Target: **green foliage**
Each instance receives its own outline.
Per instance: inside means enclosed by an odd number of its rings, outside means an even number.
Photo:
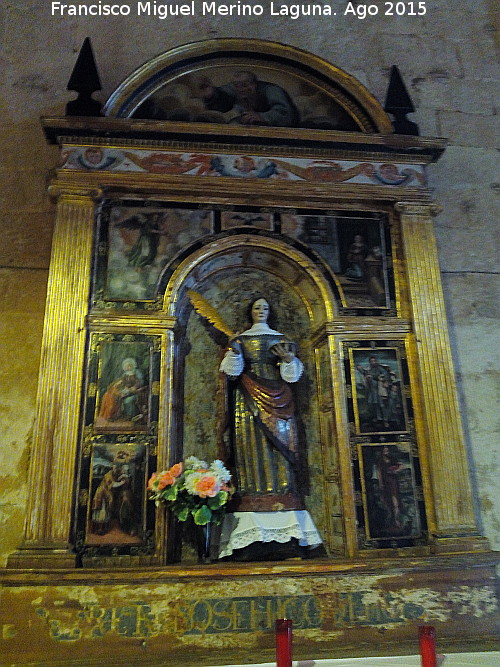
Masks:
[[[172,502],[176,500],[178,495],[178,487],[174,485],[166,488],[165,489],[162,494],[163,497],[165,501],[172,501]]]
[[[212,498],[208,498],[208,507],[212,510],[216,510],[220,508],[227,503],[228,498],[229,494],[225,491],[220,491],[216,496]]]
[[[187,520],[190,514],[190,509],[186,506],[182,508],[176,508],[175,507],[174,512],[179,520],[183,522]]]
[[[233,489],[227,485],[231,477],[229,472],[219,460],[214,461],[209,468],[207,463],[190,456],[185,462],[176,464],[168,470],[153,474],[148,484],[148,488],[151,499],[155,500],[156,505],[164,504],[172,511],[179,521],[188,521],[191,517],[196,525],[204,525],[211,523],[218,525],[222,522],[226,510],[226,506]],[[210,492],[216,495],[210,497]]]
[[[205,525],[211,521],[212,517],[212,512],[207,505],[202,505],[201,507],[193,512],[194,521],[196,525]]]

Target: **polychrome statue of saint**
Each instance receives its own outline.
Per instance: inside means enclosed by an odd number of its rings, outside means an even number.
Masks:
[[[270,308],[268,301],[260,296],[252,302],[250,312],[252,325],[236,336],[224,322],[217,311],[208,304],[201,295],[190,290],[189,296],[196,311],[210,322],[229,339],[228,347],[219,369],[227,379],[230,440],[230,463],[236,484],[231,510],[225,516],[220,539],[219,558],[230,558],[238,560],[278,560],[305,555],[323,543],[308,511],[304,509],[302,494],[297,482],[301,472],[298,437],[297,418],[291,384],[299,381],[303,372],[303,364],[297,356],[297,345],[280,332],[271,328],[268,323]]]
[[[283,334],[271,328],[267,322],[270,309],[269,303],[263,298],[258,298],[251,305],[252,326],[230,340],[229,347],[219,369],[232,379],[237,379],[229,405],[232,416],[232,448],[236,472],[239,500],[238,511],[268,511],[290,509],[303,509],[297,487],[296,477],[299,455],[297,425],[293,395],[289,383],[298,382],[303,372],[303,364],[296,355],[297,346]]]

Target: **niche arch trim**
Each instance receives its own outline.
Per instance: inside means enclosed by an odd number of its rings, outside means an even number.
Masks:
[[[269,238],[249,233],[241,233],[212,241],[185,258],[173,273],[166,287],[164,297],[164,309],[166,316],[176,317],[183,304],[187,289],[196,289],[210,276],[230,269],[235,271],[241,268],[251,268],[274,274],[296,291],[307,309],[313,330],[335,318],[337,307],[336,298],[324,274],[306,255],[280,239]]]

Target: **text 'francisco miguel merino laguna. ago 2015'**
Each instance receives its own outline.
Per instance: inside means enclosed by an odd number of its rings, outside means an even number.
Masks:
[[[96,16],[100,17],[139,16],[152,16],[162,20],[170,17],[207,16],[261,16],[265,14],[272,16],[296,19],[313,16],[344,16],[362,19],[379,15],[390,16],[422,16],[426,14],[426,4],[425,0],[405,1],[389,1],[377,4],[361,4],[357,2],[344,2],[337,5],[317,3],[287,4],[272,1],[267,4],[237,2],[228,4],[221,3],[216,0],[193,0],[183,3],[160,3],[155,0],[135,3],[108,4],[98,0],[98,2],[68,4],[51,1],[51,16]]]

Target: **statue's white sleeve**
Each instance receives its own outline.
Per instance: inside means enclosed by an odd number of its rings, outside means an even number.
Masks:
[[[290,362],[281,361],[280,366],[280,373],[283,380],[290,383],[297,382],[300,378],[303,372],[303,364],[298,357],[294,357],[294,359]]]
[[[244,361],[243,354],[236,353],[232,350],[228,350],[225,355],[220,365],[219,370],[230,376],[234,377],[238,376],[243,372],[244,366]]]

